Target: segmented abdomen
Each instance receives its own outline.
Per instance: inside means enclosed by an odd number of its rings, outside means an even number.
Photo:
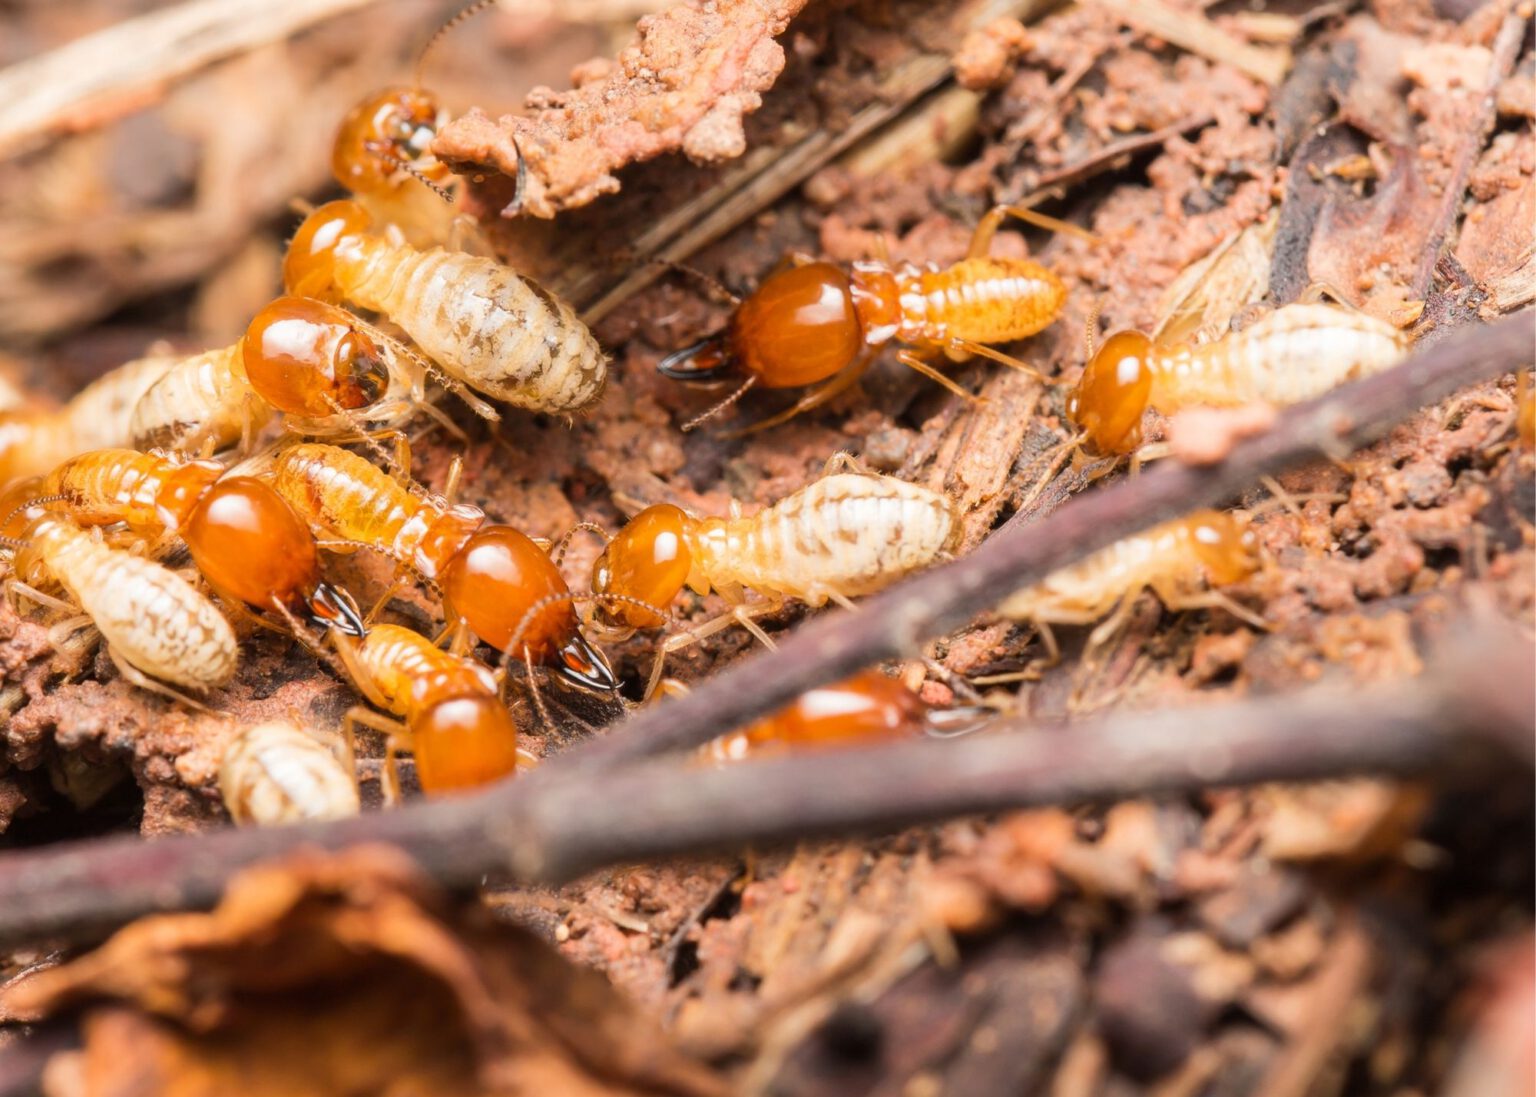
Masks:
[[[567,304],[491,259],[436,249],[420,252],[369,236],[358,247],[355,259],[337,274],[344,279],[350,301],[385,313],[448,372],[478,391],[515,406],[554,413],[580,412],[599,399],[606,379],[606,359],[592,335]]]
[[[394,551],[402,530],[421,505],[398,483],[362,457],[336,447],[313,443],[296,445],[284,451],[275,462],[272,485],[310,524],[323,529],[338,538],[358,542],[387,551]]]
[[[904,331],[902,336],[906,341],[942,344],[948,340],[960,339],[988,345],[1018,340],[1041,331],[1055,320],[1066,298],[1065,286],[1052,271],[1030,260],[989,258],[969,258],[940,271],[923,271],[915,278],[903,278],[901,287]]]
[[[81,524],[107,524],[122,520],[135,525],[160,525],[155,513],[156,497],[163,483],[168,464],[165,458],[124,449],[107,449],[77,455],[57,466],[44,480],[39,496],[64,496],[68,502],[70,519]]]
[[[252,822],[262,825],[279,825],[302,821],[345,817],[357,814],[360,808],[355,780],[332,750],[304,730],[286,722],[272,721],[242,730],[226,750],[220,766],[220,788],[226,807],[236,822]]]
[[[172,357],[156,356],[131,361],[100,377],[55,412],[20,409],[0,414],[0,484],[26,476],[44,474],[77,453],[131,444],[131,418],[138,401],[179,359]]]
[[[1191,548],[1189,523],[1181,518],[1117,541],[1073,564],[1052,573],[1037,584],[1015,592],[1000,605],[997,612],[1004,617],[1050,623],[1071,623],[1108,614],[1124,596],[1138,592],[1154,582],[1187,587],[1199,584],[1202,574],[1200,561]]]
[[[1398,363],[1407,351],[1408,340],[1398,329],[1365,314],[1325,304],[1292,304],[1276,310],[1243,330],[1201,346],[1180,345],[1157,353],[1153,358],[1154,382],[1150,405],[1164,413],[1195,405],[1234,406],[1262,402],[1285,406],[1319,396],[1346,382],[1369,376]]]
[[[210,600],[165,567],[124,550],[112,548],[57,516],[46,516],[33,523],[25,553],[35,558],[89,615],[106,640],[124,660],[147,675],[199,691],[225,685],[234,675],[237,657],[236,639],[228,622]]]
[[[739,584],[766,593],[779,593],[819,606],[832,592],[849,598],[873,592],[915,570],[930,565],[957,545],[960,527],[955,507],[945,495],[890,477],[840,473],[820,479],[752,517],[732,520],[704,520],[700,536],[705,575],[716,586]]]
[[[358,650],[359,659],[391,711],[409,720],[425,708],[442,699],[473,695],[495,696],[496,688],[488,668],[471,660],[452,654],[434,645],[425,637],[405,627],[385,624],[371,629]]]
[[[135,404],[130,423],[131,445],[141,449],[156,448],[189,451],[211,443],[214,449],[221,449],[238,441],[247,430],[254,430],[265,424],[272,414],[271,408],[255,394],[247,379],[241,359],[239,343],[177,361]]]

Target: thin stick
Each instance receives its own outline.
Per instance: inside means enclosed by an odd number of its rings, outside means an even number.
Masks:
[[[112,113],[107,106],[113,99],[121,103],[120,112],[143,106],[145,89],[156,89],[221,58],[286,38],[305,27],[371,3],[376,0],[193,0],[125,21],[0,71],[0,160],[33,148],[37,138],[53,131],[79,128],[84,121],[100,124]],[[81,113],[87,103],[99,104],[97,111]]]
[[[599,782],[580,772],[517,779],[480,795],[446,799],[328,824],[228,831],[147,841],[122,837],[12,854],[0,861],[0,944],[97,932],[149,912],[211,905],[232,873],[253,862],[304,846],[333,849],[364,842],[393,842],[448,885],[473,886],[489,871],[508,869],[522,882],[559,883],[602,865],[831,834],[886,830],[950,816],[1049,804],[1068,804],[1250,783],[1331,777],[1366,772],[1398,775],[1476,773],[1511,765],[1501,748],[1528,738],[1533,714],[1531,647],[1491,628],[1448,647],[1453,656],[1414,681],[1364,690],[1315,689],[1276,702],[1270,697],[1151,713],[1119,713],[1061,728],[1029,728],[1024,720],[1001,721],[993,733],[952,741],[921,739],[869,749],[814,754],[711,770],[659,759],[608,774]]]

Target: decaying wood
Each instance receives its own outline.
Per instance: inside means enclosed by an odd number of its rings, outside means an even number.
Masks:
[[[506,863],[526,879],[559,879],[600,864],[739,842],[883,826],[1016,804],[1110,798],[1160,789],[1299,778],[1365,770],[1432,770],[1466,744],[1456,728],[1528,728],[1530,690],[1510,692],[1475,681],[1509,683],[1530,674],[1530,653],[1507,644],[1474,660],[1472,668],[1395,687],[1366,702],[1358,691],[1343,699],[1360,734],[1339,736],[1340,701],[1321,695],[1277,705],[1246,701],[1235,710],[1111,717],[1062,737],[992,735],[956,743],[919,743],[835,759],[812,758],[680,777],[670,763],[621,770],[624,763],[694,745],[878,659],[914,652],[922,639],[958,625],[1011,589],[1116,538],[1201,505],[1215,503],[1264,475],[1366,443],[1421,405],[1530,361],[1535,335],[1524,315],[1451,336],[1392,370],[1286,412],[1270,435],[1241,442],[1221,467],[1196,469],[1163,467],[1071,503],[1035,526],[1010,525],[966,558],[904,584],[853,611],[812,622],[779,649],[744,661],[682,699],[643,711],[606,736],[546,765],[538,775],[479,794],[336,824],[269,831],[228,831],[196,839],[112,840],[0,859],[0,941],[103,928],[148,911],[209,904],[239,866],[305,844],[338,847],[366,839],[397,843],[441,880],[467,885]],[[1310,729],[1315,740],[1303,749],[1297,739]],[[1511,709],[1490,710],[1504,696]]]

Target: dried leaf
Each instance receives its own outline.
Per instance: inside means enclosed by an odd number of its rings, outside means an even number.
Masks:
[[[480,907],[454,909],[400,853],[375,846],[332,857],[311,853],[240,874],[212,913],[149,917],[125,929],[92,954],[11,985],[0,999],[0,1017],[37,1018],[84,1007],[82,1050],[50,1066],[49,1093],[85,1097],[151,1092],[188,1097],[231,1093],[297,1096],[345,1093],[440,1094],[556,1093],[584,1097],[659,1093],[705,1095],[722,1092],[708,1072],[679,1055],[596,975],[570,966],[526,931],[495,923]]]

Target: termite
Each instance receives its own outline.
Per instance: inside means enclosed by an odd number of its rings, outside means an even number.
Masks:
[[[237,644],[230,624],[210,600],[169,569],[132,552],[106,545],[95,532],[85,530],[60,515],[44,513],[32,520],[22,540],[7,543],[14,552],[11,588],[47,606],[83,612],[103,635],[109,654],[125,679],[140,687],[195,704],[193,700],[153,679],[200,693],[223,686],[233,677],[237,660]],[[75,605],[53,598],[36,589],[51,582],[63,588]]]
[[[853,263],[848,271],[831,262],[798,260],[769,276],[750,296],[739,302],[726,329],[662,359],[657,368],[664,376],[687,381],[713,381],[736,371],[746,375],[741,385],[721,403],[683,426],[685,431],[712,417],[755,386],[778,389],[814,386],[787,410],[753,425],[752,431],[768,428],[823,404],[851,386],[866,369],[881,346],[893,340],[904,345],[896,359],[967,400],[975,398],[928,360],[941,354],[955,361],[976,355],[1033,373],[1037,371],[992,346],[1025,338],[1047,328],[1061,312],[1067,288],[1053,271],[1032,260],[989,257],[990,244],[1003,217],[1012,216],[1059,230],[1085,235],[1084,230],[1022,207],[1000,206],[990,211],[977,226],[966,258],[947,268],[870,260]]]
[[[220,764],[219,785],[224,805],[236,823],[270,826],[317,820],[344,818],[359,814],[360,805],[350,746],[338,733],[327,733],[286,720],[261,722],[239,730],[226,746]]]
[[[442,650],[422,635],[402,626],[386,624],[373,627],[361,641],[337,637],[337,650],[356,685],[373,704],[404,719],[402,724],[361,708],[352,710],[347,720],[375,728],[387,734],[386,769],[394,795],[399,790],[395,756],[400,750],[413,753],[419,784],[428,795],[470,789],[502,778],[535,761],[517,746],[517,729],[502,699],[494,673],[479,661]]]
[[[470,220],[454,211],[450,192],[451,172],[431,151],[431,145],[449,117],[437,95],[421,84],[426,58],[447,32],[495,0],[479,0],[454,15],[429,38],[418,53],[413,84],[383,88],[369,94],[346,114],[332,145],[331,166],[333,176],[378,223],[398,232],[416,248],[449,243],[468,228]],[[526,169],[519,157],[518,191],[507,214],[517,211],[526,185]]]
[[[284,280],[289,293],[357,306],[384,314],[456,382],[495,399],[525,409],[561,414],[579,413],[597,403],[605,384],[608,362],[593,336],[567,304],[493,259],[434,248],[422,251],[373,231],[374,220],[356,201],[340,200],[319,207],[305,219],[289,246],[284,263]]]
[[[1517,377],[1516,396],[1516,420],[1517,436],[1521,444],[1527,448],[1536,447],[1536,391],[1532,384],[1531,369],[1520,370]]]
[[[278,454],[271,472],[273,486],[313,526],[344,543],[380,551],[439,589],[450,623],[462,622],[477,637],[509,655],[548,667],[562,680],[587,690],[612,691],[618,683],[604,656],[583,636],[565,581],[547,552],[533,540],[510,526],[489,523],[478,508],[412,492],[363,458],[334,446],[310,443],[291,446]]]
[[[247,442],[270,418],[274,409],[285,414],[291,431],[312,436],[343,436],[396,427],[424,404],[423,369],[406,348],[343,309],[318,301],[285,295],[261,309],[237,343],[177,361],[134,405],[129,440],[139,449],[218,450],[239,441]]]
[[[1039,630],[1053,664],[1060,656],[1050,625],[1089,625],[1109,616],[1089,635],[1089,648],[1101,647],[1122,625],[1139,595],[1149,588],[1172,612],[1221,607],[1254,626],[1267,629],[1268,624],[1218,589],[1245,580],[1263,566],[1253,531],[1235,515],[1202,509],[1114,543],[1008,597],[998,608],[1000,616],[1033,623]]]
[[[144,394],[178,360],[173,356],[158,355],[134,360],[105,374],[76,395],[62,407],[54,409],[21,408],[0,412],[0,484],[44,473],[78,452],[130,444],[132,411]]]
[[[1167,415],[1192,406],[1230,407],[1258,403],[1285,406],[1318,396],[1346,382],[1376,374],[1400,361],[1408,349],[1409,339],[1395,327],[1356,310],[1323,303],[1303,302],[1282,306],[1242,330],[1207,343],[1159,345],[1142,332],[1126,330],[1112,335],[1094,352],[1067,402],[1067,413],[1090,448],[1105,456],[1131,454],[1141,445],[1143,414],[1150,408]]]
[[[831,600],[844,606],[954,552],[962,531],[956,506],[947,496],[895,478],[863,472],[832,472],[851,461],[843,454],[829,462],[829,474],[750,517],[697,517],[672,504],[656,504],[641,511],[612,539],[593,567],[592,588],[596,595],[616,595],[655,607],[667,607],[686,586],[701,595],[717,591],[734,606],[729,613],[663,642],[648,689],[654,691],[666,655],[733,623],[739,623],[770,647],[773,643],[751,619],[794,599],[816,608]],[[666,621],[657,612],[632,603],[605,605],[597,611],[599,618],[628,630],[660,627]],[[760,602],[746,604],[744,594],[748,588],[766,597]]]
[[[322,579],[315,537],[306,523],[270,485],[250,476],[225,476],[223,467],[212,461],[179,462],[167,457],[128,450],[103,450],[71,458],[43,480],[37,498],[51,505],[59,502],[76,523],[100,525],[122,522],[143,534],[173,534],[185,544],[198,568],[214,590],[232,601],[275,613],[290,627],[300,618],[322,629],[337,628],[358,636],[363,632],[361,617],[349,594]]]
[[[713,740],[700,750],[706,759],[723,764],[790,751],[842,748],[928,734],[947,737],[971,731],[992,714],[977,706],[960,706],[950,709],[933,709],[902,682],[877,670],[867,670],[836,683],[807,690],[785,707],[745,727]]]

